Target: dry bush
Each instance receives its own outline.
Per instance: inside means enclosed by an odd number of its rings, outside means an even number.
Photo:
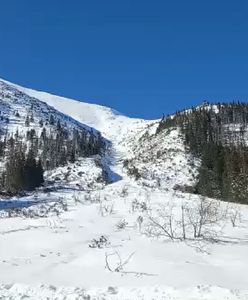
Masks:
[[[132,204],[132,212],[139,211],[143,212],[148,210],[148,208],[146,202],[142,201],[137,201],[139,200],[135,199],[133,200],[131,206]]]
[[[110,201],[102,200],[104,201],[100,201],[99,210],[100,215],[103,217],[105,217],[114,213],[114,203]]]
[[[129,262],[135,253],[136,252],[131,253],[127,258],[123,260],[118,251],[114,251],[114,252],[109,254],[105,253],[105,268],[106,268],[111,272],[123,272],[124,270],[124,266],[126,266]],[[110,263],[110,257],[112,257],[112,261]]]
[[[145,233],[150,236],[155,237],[163,237],[168,238],[171,240],[176,240],[197,239],[214,240],[220,232],[222,222],[226,216],[226,212],[221,209],[220,203],[214,200],[210,200],[204,197],[200,197],[199,201],[192,202],[187,204],[182,204],[181,207],[170,206],[162,204],[157,210],[152,212],[152,214],[148,214]]]
[[[110,245],[110,243],[107,237],[103,235],[101,236],[99,237],[101,238],[96,239],[92,239],[92,240],[89,245],[90,248],[104,248]]]
[[[238,222],[241,222],[241,212],[239,208],[235,207],[231,207],[230,209],[229,207],[228,213],[231,223],[233,227],[236,227]]]
[[[220,202],[214,200],[210,200],[203,196],[201,196],[199,201],[195,204],[187,207],[186,209],[186,213],[189,225],[192,229],[194,238],[201,238],[199,237],[207,238],[211,238],[217,235],[217,227],[219,227],[220,223],[224,218],[224,213],[220,207]]]
[[[121,219],[123,220],[118,221],[116,225],[116,229],[118,230],[122,230],[126,228],[128,224],[128,223],[125,219]]]
[[[174,217],[174,208],[172,205],[169,209],[168,207],[164,205],[160,205],[158,209],[154,212],[150,213],[147,217],[148,221],[146,224],[145,232],[148,236],[157,237],[164,237],[168,238],[172,240],[176,239],[176,223]]]

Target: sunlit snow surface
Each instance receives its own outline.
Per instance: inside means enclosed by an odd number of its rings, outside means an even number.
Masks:
[[[113,183],[106,186],[97,181],[101,170],[94,163],[94,158],[83,160],[77,165],[71,165],[71,185],[62,187],[49,193],[40,192],[21,201],[36,201],[37,205],[27,207],[32,218],[19,214],[8,218],[0,208],[0,286],[0,299],[179,299],[183,300],[210,299],[218,300],[235,299],[248,299],[248,280],[247,276],[248,264],[248,207],[239,205],[230,205],[232,209],[239,210],[238,225],[234,228],[228,218],[222,221],[218,228],[218,242],[171,241],[164,238],[148,237],[145,231],[146,213],[139,207],[134,207],[134,203],[145,203],[149,212],[154,212],[160,207],[172,207],[176,217],[180,216],[180,208],[182,204],[193,205],[199,201],[198,196],[173,191],[175,184],[190,183],[194,181],[196,170],[189,163],[191,159],[185,150],[179,132],[175,129],[159,137],[155,135],[157,121],[148,121],[128,118],[108,108],[67,99],[15,86],[21,91],[44,102],[80,122],[99,130],[112,144],[106,160],[117,177],[113,178]],[[122,165],[125,158],[132,159],[144,177],[138,182],[128,176]],[[118,262],[118,257],[112,253],[117,253],[124,262],[132,253],[130,259],[121,272],[110,272],[106,266],[106,256],[109,256],[109,265],[114,268]],[[93,238],[98,239],[104,235],[108,242],[100,248],[91,248]],[[45,175],[51,179],[66,173],[66,169],[60,168]],[[125,219],[126,227],[122,229],[117,226]],[[142,215],[143,221],[140,229],[137,220]],[[43,211],[45,202],[53,208]],[[53,204],[60,200],[62,204],[54,209]],[[224,211],[228,204],[221,202],[220,206]],[[157,185],[158,178],[162,179],[162,184]],[[164,148],[165,153],[157,155]],[[62,209],[65,202],[67,207]]]

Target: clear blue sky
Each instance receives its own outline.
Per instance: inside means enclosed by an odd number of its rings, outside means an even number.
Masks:
[[[248,1],[236,0],[181,1],[153,0],[65,0],[1,0],[0,5],[0,77],[30,87],[77,99],[109,106],[131,116],[150,118],[157,118],[167,113],[202,102],[203,100],[216,101],[241,100],[247,101],[248,97]]]

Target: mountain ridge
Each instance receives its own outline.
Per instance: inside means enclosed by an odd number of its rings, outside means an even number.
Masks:
[[[83,101],[55,95],[47,92],[39,91],[24,87],[11,82],[0,78],[0,81],[4,82],[14,87],[30,96],[42,101],[62,112],[70,115],[80,122],[84,123],[91,127],[104,131],[105,126],[105,122],[108,120],[122,118],[130,121],[139,120],[150,121],[139,118],[131,118],[122,114],[116,110],[112,108],[96,104],[87,103]],[[68,107],[68,102],[72,103],[72,107]],[[83,110],[87,110],[87,114],[83,114]]]

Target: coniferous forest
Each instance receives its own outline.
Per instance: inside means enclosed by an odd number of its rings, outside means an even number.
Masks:
[[[157,134],[168,128],[178,126],[183,134],[188,150],[196,157],[201,158],[201,165],[197,183],[195,187],[195,192],[209,197],[218,198],[228,201],[244,203],[248,203],[248,156],[247,135],[248,113],[248,104],[244,103],[235,103],[211,105],[205,102],[202,106],[179,112],[177,112],[174,116],[165,118],[161,120],[157,130]]]
[[[52,170],[60,166],[64,166],[68,163],[74,163],[79,157],[87,157],[101,153],[105,146],[101,134],[97,131],[78,123],[69,117],[58,112],[48,105],[33,98],[2,82],[1,81],[0,100],[0,191],[4,194],[13,195],[32,190],[41,185],[44,181],[44,171],[48,170]]]
[[[45,170],[51,170],[60,166],[64,166],[69,162],[74,163],[78,157],[86,157],[100,153],[103,146],[102,138],[99,134],[83,130],[73,129],[72,132],[64,125],[62,126],[59,120],[57,120],[51,115],[47,125],[51,126],[55,126],[55,130],[51,132],[40,120],[40,134],[33,128],[29,129],[30,118],[27,116],[25,123],[26,129],[25,137],[17,131],[13,134],[2,134],[2,140],[0,143],[0,158],[3,164],[3,169],[1,173],[0,180],[1,191],[10,195],[18,194],[24,191],[32,190],[41,185],[44,181],[43,174]]]

